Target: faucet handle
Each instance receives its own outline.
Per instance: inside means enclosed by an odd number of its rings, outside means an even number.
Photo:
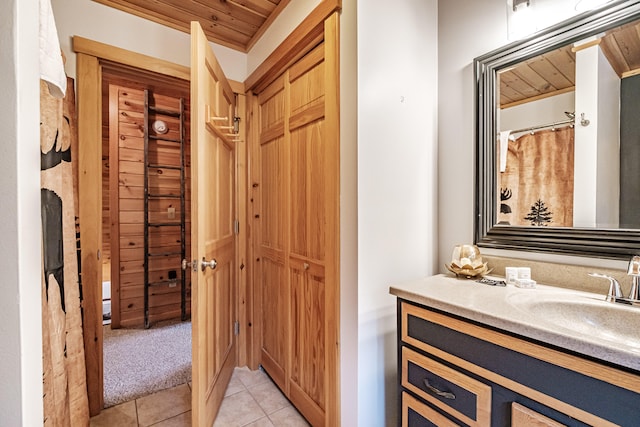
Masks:
[[[596,273],[589,273],[589,276],[607,279],[610,281],[610,285],[608,293],[605,300],[609,302],[614,302],[618,299],[623,298],[623,294],[619,282],[614,278],[610,276],[604,274]]]

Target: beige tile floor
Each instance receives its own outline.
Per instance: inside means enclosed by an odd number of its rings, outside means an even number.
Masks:
[[[213,427],[305,427],[309,425],[263,371],[252,371],[246,368],[235,368],[215,423]],[[189,384],[183,384],[176,387],[145,396],[104,410],[98,415],[92,418],[90,423],[91,427],[126,427],[133,426],[176,427],[191,426],[191,390]]]

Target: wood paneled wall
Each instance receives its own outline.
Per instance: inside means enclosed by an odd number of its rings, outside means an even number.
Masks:
[[[144,89],[149,89],[149,104],[163,110],[180,111],[180,96],[185,97],[185,111],[189,110],[188,89],[181,91],[160,82],[143,82],[129,80],[132,76],[106,73],[108,82],[103,86],[103,259],[111,263],[112,301],[112,327],[141,327],[144,321],[144,126]],[[149,291],[149,317],[151,323],[167,319],[180,318],[181,312],[180,300],[181,260],[180,256],[174,255],[150,261],[149,282],[155,282],[169,279],[169,271],[174,270],[177,276],[176,285],[164,285],[151,287]],[[158,168],[149,170],[149,193],[180,195],[180,174],[177,170]],[[181,237],[179,227],[151,228],[149,232],[150,252],[180,252]],[[177,143],[149,140],[149,164],[178,165],[180,161],[180,151]],[[180,221],[180,199],[151,199],[149,203],[149,221],[154,222]],[[185,116],[186,202],[186,254],[190,254],[190,222],[189,117],[188,112]],[[163,136],[179,139],[179,122],[177,118],[149,113],[150,135],[154,134],[151,125],[156,119],[166,121],[169,132]],[[190,274],[187,273],[187,313],[190,313]],[[168,208],[174,209],[174,219],[170,219]]]

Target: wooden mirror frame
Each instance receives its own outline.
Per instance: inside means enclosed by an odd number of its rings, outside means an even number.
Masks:
[[[617,0],[589,12],[584,13],[541,31],[525,39],[510,44],[474,59],[476,114],[476,149],[474,241],[479,247],[597,257],[615,259],[628,259],[631,254],[640,254],[640,229],[612,229],[514,226],[497,225],[497,179],[496,154],[498,72],[517,63],[615,27],[640,19],[640,0]]]

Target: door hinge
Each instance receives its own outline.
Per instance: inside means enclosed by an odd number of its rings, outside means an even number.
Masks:
[[[234,335],[238,336],[240,332],[240,326],[238,321],[235,321],[234,324]]]
[[[234,222],[234,231],[236,235],[239,235],[240,227],[239,222],[240,221],[236,220]]]

